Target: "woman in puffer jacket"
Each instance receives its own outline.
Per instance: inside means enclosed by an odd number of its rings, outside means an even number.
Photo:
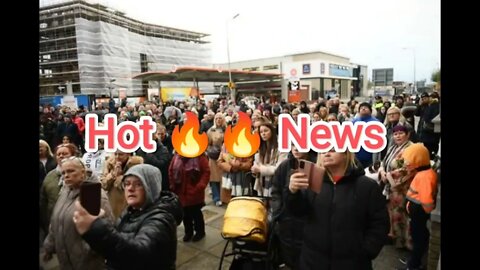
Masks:
[[[372,270],[372,260],[378,255],[386,241],[389,229],[389,218],[384,199],[379,186],[374,180],[364,176],[364,170],[356,161],[353,153],[331,151],[319,155],[319,162],[325,169],[321,190],[318,194],[309,189],[309,181],[304,173],[300,172],[293,173],[290,178],[289,190],[287,194],[286,204],[291,213],[301,216],[307,215],[307,220],[303,234],[304,240],[298,265],[299,269],[306,270],[311,269],[350,270]]]

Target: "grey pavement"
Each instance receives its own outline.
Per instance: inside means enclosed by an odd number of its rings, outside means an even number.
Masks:
[[[222,252],[226,242],[221,236],[220,232],[223,225],[223,216],[226,209],[225,205],[219,207],[215,205],[206,191],[206,205],[202,210],[205,220],[206,237],[198,242],[183,242],[184,230],[183,224],[178,226],[177,233],[178,240],[176,265],[178,270],[185,270],[189,269],[206,270],[218,269]],[[384,247],[377,258],[373,261],[373,269],[378,270],[390,270],[402,266],[397,258],[406,257],[406,252],[396,249],[392,244]],[[54,258],[46,264],[42,264],[45,270],[55,270],[59,269],[55,255]],[[232,256],[225,257],[222,265],[222,269],[228,269],[232,261]]]

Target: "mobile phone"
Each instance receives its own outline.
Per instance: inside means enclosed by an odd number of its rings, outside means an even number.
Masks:
[[[300,171],[306,174],[306,175],[309,180],[309,188],[316,193],[320,193],[323,181],[324,171],[324,169],[312,162],[305,160],[300,160],[298,161],[298,165],[299,171]]]
[[[92,215],[98,215],[100,211],[101,197],[101,182],[96,182],[84,181],[80,187],[80,202],[83,207]]]

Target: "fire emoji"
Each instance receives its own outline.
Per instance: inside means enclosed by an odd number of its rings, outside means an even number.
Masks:
[[[256,153],[260,145],[260,138],[258,133],[254,132],[253,134],[250,132],[251,128],[251,120],[246,113],[239,112],[239,119],[237,122],[238,124],[232,130],[232,126],[228,126],[225,131],[224,138],[224,143],[227,151],[236,157],[249,157],[255,153]]]
[[[206,133],[199,134],[199,122],[197,117],[194,113],[190,112],[186,112],[187,119],[180,131],[178,124],[175,128],[172,134],[172,143],[175,150],[178,154],[184,157],[193,158],[198,156],[205,152],[208,145],[208,138]]]

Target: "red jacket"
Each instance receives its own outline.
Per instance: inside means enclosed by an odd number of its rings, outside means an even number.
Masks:
[[[189,158],[183,158],[177,154],[175,154],[170,164],[168,173],[169,173],[170,190],[177,194],[183,207],[201,204],[205,202],[205,188],[209,182],[210,172],[207,156],[203,154],[195,158],[198,162],[198,170],[186,170],[182,167],[188,162]],[[181,167],[174,168],[179,164],[180,161]]]

